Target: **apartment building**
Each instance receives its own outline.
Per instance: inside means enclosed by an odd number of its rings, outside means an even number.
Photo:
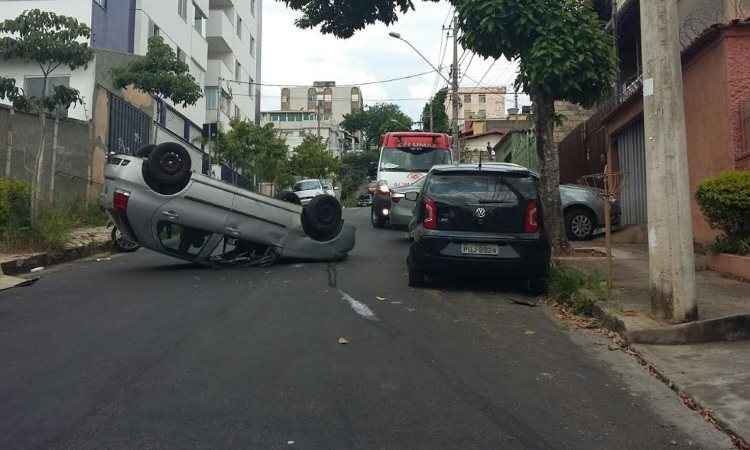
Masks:
[[[459,122],[474,120],[501,119],[507,117],[505,106],[507,92],[505,87],[475,87],[469,88],[459,88]],[[445,107],[449,121],[452,120],[453,111],[450,94],[446,99]]]
[[[335,81],[315,81],[312,86],[281,88],[281,111],[299,111],[320,112],[322,121],[327,123],[340,124],[343,120],[345,115],[362,110],[364,105],[360,87],[353,86],[336,86]]]
[[[164,128],[189,141],[200,135],[206,123],[216,122],[216,95],[208,95],[216,90],[220,78],[226,79],[225,109],[234,116],[255,120],[260,97],[252,84],[259,79],[260,68],[261,0],[0,0],[0,20],[16,17],[27,9],[40,9],[73,17],[92,28],[91,46],[97,50],[139,55],[146,55],[149,38],[155,35],[162,36],[188,66],[191,73],[199,84],[206,87],[206,95],[195,104],[184,108],[167,103],[159,120]],[[88,68],[72,72],[63,66],[52,74],[51,85],[64,84],[79,90],[84,98],[84,104],[72,106],[67,113],[69,117],[82,120],[91,119],[92,101],[97,76],[99,52]],[[32,94],[41,88],[39,69],[32,64],[0,60],[0,73],[17,79],[17,84]],[[229,83],[236,80],[245,83],[235,86]],[[226,67],[234,67],[231,73]]]
[[[355,139],[338,124],[328,121],[318,121],[318,116],[316,112],[302,111],[269,111],[261,113],[261,124],[264,125],[269,123],[273,124],[279,135],[285,139],[289,149],[290,156],[307,136],[320,136],[327,145],[329,151],[336,156],[340,156],[345,152],[353,149]]]

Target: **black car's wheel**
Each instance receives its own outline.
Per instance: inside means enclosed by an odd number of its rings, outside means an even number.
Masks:
[[[527,294],[534,296],[539,296],[545,294],[547,291],[547,278],[532,278],[524,281],[524,289]]]
[[[416,288],[424,287],[426,278],[424,272],[414,269],[410,267],[408,272],[409,278],[409,286]]]
[[[298,196],[293,192],[289,191],[284,191],[286,192],[281,193],[279,199],[286,202],[296,204],[300,206],[301,202]]]
[[[371,222],[374,228],[383,228],[385,227],[386,219],[379,214],[377,212],[374,206],[371,209]]]
[[[148,158],[152,152],[157,146],[154,144],[149,144],[139,149],[135,154],[135,156],[142,158]]]
[[[342,218],[342,207],[336,198],[329,195],[321,195],[312,199],[304,208],[302,214],[302,225],[306,234],[315,240],[324,242],[332,239],[337,236],[341,229],[343,223]]]
[[[148,172],[151,179],[155,182],[163,186],[172,188],[178,186],[184,186],[190,178],[192,161],[188,152],[182,145],[171,142],[162,144],[153,149],[148,158]]]
[[[583,208],[572,208],[566,212],[565,216],[566,224],[566,229],[569,239],[579,241],[583,241],[591,239],[595,230],[596,224],[595,216],[590,210]]]
[[[111,239],[116,250],[123,253],[128,253],[137,251],[141,246],[137,243],[132,241],[124,237],[123,235],[117,227],[113,227],[111,234]]]

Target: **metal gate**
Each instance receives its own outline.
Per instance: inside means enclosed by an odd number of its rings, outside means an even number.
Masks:
[[[110,92],[109,97],[109,125],[108,148],[110,152],[125,154],[133,154],[139,149],[150,142],[150,134],[152,122],[149,115]]]
[[[627,128],[615,138],[619,159],[619,169],[621,173],[621,187],[620,200],[622,212],[622,225],[636,225],[647,224],[648,219],[647,210],[647,194],[644,125],[642,121],[638,121]]]

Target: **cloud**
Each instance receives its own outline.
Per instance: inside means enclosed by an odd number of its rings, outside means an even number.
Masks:
[[[421,2],[416,5],[417,10],[401,16],[399,21],[390,28],[380,24],[370,26],[346,40],[322,34],[317,30],[300,30],[293,25],[298,14],[276,1],[268,1],[263,4],[263,28],[262,83],[279,84],[308,85],[317,80],[336,81],[338,85],[377,81],[415,74],[431,70],[429,66],[406,44],[388,36],[388,31],[398,31],[418,49],[436,66],[442,66],[447,76],[451,54],[443,25],[449,17],[450,5],[446,2]],[[398,104],[412,119],[418,120],[427,97],[447,83],[435,75],[429,74],[421,77],[396,82],[362,86],[365,103],[388,101]],[[502,59],[494,64],[484,80],[483,85],[509,86],[515,78],[517,65]],[[467,73],[462,85],[476,85],[470,79],[478,81],[492,64],[476,56],[468,67],[469,59],[468,53],[461,66]],[[263,87],[262,106],[263,110],[278,109],[280,105],[280,87]]]

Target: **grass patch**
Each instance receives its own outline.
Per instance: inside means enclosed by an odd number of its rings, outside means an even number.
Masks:
[[[558,303],[571,308],[576,314],[592,316],[594,303],[607,299],[606,282],[598,273],[589,273],[577,269],[556,264],[551,267],[548,285],[549,296]]]

